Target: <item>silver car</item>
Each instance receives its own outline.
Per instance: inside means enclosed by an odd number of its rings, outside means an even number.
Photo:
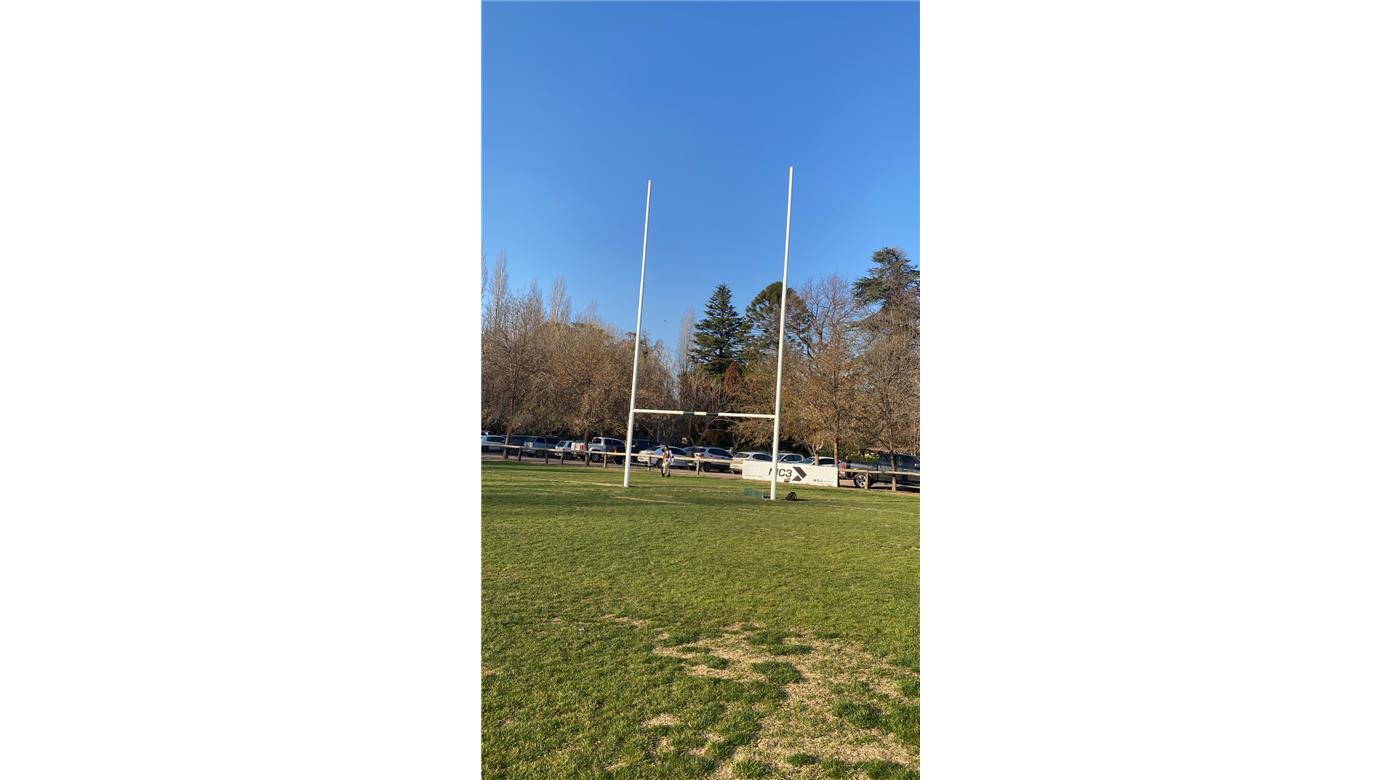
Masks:
[[[701,463],[701,469],[705,471],[732,471],[733,457],[729,451],[716,447],[692,447],[689,452],[689,456],[703,459]]]
[[[743,451],[733,453],[730,463],[730,472],[741,475],[745,461],[752,459],[757,462],[772,462],[771,453],[760,451]]]

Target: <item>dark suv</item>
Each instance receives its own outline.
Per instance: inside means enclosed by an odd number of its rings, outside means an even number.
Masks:
[[[852,470],[852,476],[856,487],[865,487],[868,481],[869,485],[890,484],[892,480],[898,485],[919,489],[920,483],[920,459],[917,455],[895,454],[892,466],[890,453],[880,453],[877,468]]]
[[[646,439],[634,438],[632,442],[631,455],[634,463],[645,463],[644,455],[647,451],[659,446],[659,442]]]
[[[524,451],[523,455],[545,457],[545,451],[555,448],[559,440],[558,437],[548,436],[536,436],[532,437],[528,437],[523,445]]]

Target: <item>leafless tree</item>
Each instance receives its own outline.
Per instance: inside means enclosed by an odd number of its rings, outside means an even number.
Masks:
[[[860,308],[852,296],[849,282],[832,274],[803,286],[800,296],[806,305],[795,331],[799,348],[787,374],[791,378],[787,387],[794,432],[815,452],[829,445],[838,460],[844,445],[859,444],[854,411],[859,404],[859,378],[863,366],[857,350]]]
[[[484,315],[482,369],[483,403],[483,423],[500,428],[508,436],[534,421],[539,411],[534,399],[540,389],[536,372],[545,338],[543,330],[543,309],[537,285],[533,284],[525,296],[515,296],[510,292],[504,256],[501,256],[493,272],[487,309]]]
[[[552,323],[567,323],[570,319],[571,300],[566,294],[564,278],[556,277],[553,284],[549,304],[547,316],[548,321]]]

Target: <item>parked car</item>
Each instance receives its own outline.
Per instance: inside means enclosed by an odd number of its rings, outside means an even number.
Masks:
[[[568,445],[565,449],[569,451],[566,457],[581,460],[587,457],[588,440],[575,439],[569,441]]]
[[[806,465],[829,466],[836,466],[838,469],[838,478],[852,478],[852,469],[859,467],[859,463],[854,465],[843,459],[841,460],[828,456],[819,456],[814,458],[809,456],[803,459],[802,463]]]
[[[560,440],[554,445],[554,449],[559,450],[560,459],[572,459],[576,457],[574,453],[574,446],[577,442],[574,440]]]
[[[871,468],[862,464],[852,464],[855,468],[852,475],[856,487],[865,487],[868,483],[871,487],[881,484],[890,484],[893,480],[895,484],[918,488],[920,484],[919,474],[920,462],[918,455],[896,454],[892,463],[890,453],[880,453],[877,467]]]
[[[805,457],[797,453],[787,452],[780,452],[778,458],[778,463],[801,463]]]
[[[716,447],[697,446],[689,449],[689,456],[703,459],[700,465],[701,471],[730,471],[733,457],[729,451]]]
[[[733,453],[729,467],[731,472],[737,474],[742,474],[744,462],[751,459],[756,461],[767,462],[772,462],[771,453],[759,451],[743,451]]]
[[[606,457],[610,457],[614,454],[619,454],[617,460],[621,460],[620,456],[626,443],[619,439],[607,437],[594,437],[587,446],[587,456],[590,462],[597,462],[602,460]]]
[[[656,445],[642,452],[639,452],[636,457],[636,462],[649,467],[655,466],[659,466],[663,454],[661,445]],[[669,448],[673,457],[687,457],[687,452],[686,448],[675,446],[670,446]]]
[[[634,463],[643,463],[642,455],[646,452],[660,445],[660,443],[652,440],[644,439],[633,439],[631,451]]]
[[[527,438],[523,445],[524,450],[523,454],[527,456],[545,457],[547,450],[553,449],[559,440],[557,437],[547,436],[533,436]]]
[[[488,435],[481,436],[482,453],[496,452],[497,453],[504,452],[505,437],[498,435]]]

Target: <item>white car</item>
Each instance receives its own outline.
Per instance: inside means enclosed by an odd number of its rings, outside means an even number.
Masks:
[[[752,459],[756,461],[767,462],[772,462],[771,453],[760,451],[742,451],[733,453],[730,463],[730,469],[731,473],[742,474],[744,464],[746,460]]]
[[[690,448],[689,453],[691,457],[701,458],[701,469],[705,471],[730,471],[732,467],[732,455],[729,451],[716,447],[699,446]],[[714,461],[723,461],[718,463]]]
[[[505,436],[487,434],[481,436],[482,453],[495,452],[504,453]]]
[[[650,467],[654,465],[659,465],[662,457],[662,447],[658,445],[637,454],[635,461],[643,465]],[[673,446],[669,448],[673,458],[687,457],[687,449]]]

